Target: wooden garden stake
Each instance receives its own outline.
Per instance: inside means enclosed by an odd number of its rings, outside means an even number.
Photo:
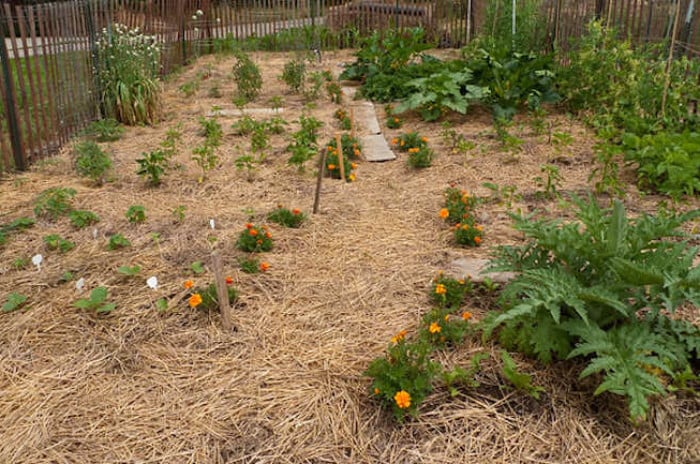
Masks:
[[[354,108],[352,107],[350,107],[350,111],[351,131],[351,135],[354,139],[355,137],[355,125],[354,112]]]
[[[317,183],[316,188],[313,209],[313,214],[317,214],[319,206],[320,198],[320,193],[322,182],[322,180],[326,164],[327,150],[323,148],[318,169]]]
[[[221,257],[218,251],[215,251],[212,255],[212,266],[215,277],[215,282],[217,293],[217,297],[222,316],[224,330],[231,331],[233,327],[232,316],[232,310],[229,302],[227,285],[225,279]]]
[[[676,8],[674,22],[669,50],[668,59],[666,64],[664,88],[663,89],[661,107],[661,117],[665,117],[665,109],[670,85],[671,75],[671,67],[673,59],[673,54],[675,46],[677,30],[678,28],[680,13],[680,6],[681,0],[676,0]]]
[[[341,178],[344,182],[346,180],[345,176],[344,163],[343,151],[340,134],[336,134],[336,147],[338,155],[338,162],[340,173]]]

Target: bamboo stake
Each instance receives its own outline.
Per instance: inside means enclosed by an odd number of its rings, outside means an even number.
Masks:
[[[677,0],[676,5],[676,9],[674,23],[669,50],[668,59],[666,64],[664,89],[663,90],[661,108],[661,117],[665,117],[665,109],[670,85],[671,75],[671,66],[673,58],[673,52],[675,47],[676,37],[679,22],[681,1]]]
[[[225,331],[229,332],[233,329],[232,312],[228,296],[228,291],[223,270],[222,258],[217,250],[212,255],[212,267],[214,274],[219,306],[222,316],[223,326]]]
[[[342,145],[341,138],[340,134],[336,134],[336,147],[338,155],[338,161],[341,179],[344,181],[346,180],[345,174],[344,163],[343,150]]]

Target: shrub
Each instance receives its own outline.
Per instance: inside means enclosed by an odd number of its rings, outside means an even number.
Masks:
[[[268,251],[272,249],[273,245],[272,236],[266,226],[259,226],[248,223],[245,228],[240,234],[236,244],[239,249],[246,252],[253,252]]]
[[[237,60],[233,67],[233,76],[237,86],[237,93],[239,98],[246,102],[253,101],[258,95],[262,87],[262,78],[258,67],[243,50],[235,50],[234,55]]]
[[[77,173],[81,176],[89,178],[96,185],[103,185],[106,173],[112,166],[112,161],[108,154],[102,150],[97,143],[90,141],[84,141],[75,145],[74,149],[75,155],[75,166]]]
[[[306,76],[306,66],[303,60],[295,60],[285,63],[281,77],[281,79],[290,89],[294,93],[300,93],[304,87]]]
[[[501,299],[504,311],[490,315],[485,325],[485,337],[490,336],[496,327],[502,326],[497,336],[503,345],[550,363],[552,359],[584,358],[588,363],[580,377],[600,373],[602,381],[595,393],[609,392],[627,397],[631,417],[635,420],[646,418],[650,397],[667,393],[669,380],[690,368],[690,361],[700,354],[700,329],[673,316],[677,308],[687,302],[697,305],[700,301],[700,267],[692,266],[697,249],[678,239],[678,227],[687,221],[700,216],[700,210],[678,215],[662,213],[656,216],[645,214],[628,220],[623,205],[616,200],[612,209],[601,209],[592,198],[586,201],[574,197],[577,221],[566,223],[513,216],[516,226],[529,240],[525,245],[501,247],[490,269],[517,272],[518,276],[505,286]]]

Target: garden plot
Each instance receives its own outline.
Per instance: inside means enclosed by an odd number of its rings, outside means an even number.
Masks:
[[[235,114],[231,57],[204,57],[165,83],[164,118],[156,127],[128,127],[120,140],[99,144],[114,160],[103,186],[75,175],[70,146],[59,156],[0,182],[3,226],[22,216],[37,221],[7,230],[0,281],[2,303],[14,292],[28,298],[0,317],[0,390],[0,461],[18,463],[64,462],[331,462],[335,463],[484,462],[697,462],[700,458],[698,399],[683,395],[665,397],[652,406],[652,420],[634,427],[622,397],[610,394],[592,396],[597,384],[591,379],[577,380],[584,364],[559,362],[546,367],[513,353],[518,370],[531,375],[530,384],[543,389],[538,400],[504,380],[499,345],[472,337],[436,356],[442,364],[467,368],[476,353],[485,353],[474,385],[436,386],[420,406],[418,417],[396,424],[390,411],[380,408],[363,373],[401,331],[417,333],[423,316],[436,305],[436,278],[457,259],[487,259],[497,246],[524,242],[507,213],[543,211],[545,216],[572,219],[572,209],[558,200],[570,193],[586,194],[593,165],[593,135],[579,122],[554,111],[547,117],[548,132],[537,135],[526,117],[517,116],[509,132],[524,142],[510,150],[498,136],[486,111],[475,106],[467,115],[446,115],[438,124],[424,122],[414,113],[401,114],[401,127],[394,128],[384,106],[375,106],[382,133],[398,158],[385,164],[362,161],[363,147],[340,137],[349,102],[332,103],[324,88],[315,96],[288,93],[279,77],[291,54],[251,53],[262,72],[263,92],[245,108],[278,108],[276,115]],[[471,209],[481,230],[463,239],[474,246],[458,247],[453,231],[440,215],[448,188],[482,200]],[[202,309],[214,278],[212,253],[220,253],[233,297],[233,331],[224,331],[219,313]],[[68,209],[93,212],[100,220],[74,225],[68,215],[33,212],[40,194],[50,188],[74,189],[63,196]],[[482,320],[494,302],[496,288],[481,287],[460,306],[467,324]],[[631,171],[620,174],[629,183],[624,203],[630,216],[656,211],[659,197],[638,195]],[[145,153],[172,149],[171,167],[160,174],[136,172]],[[351,59],[349,52],[330,52],[309,70],[337,75],[340,63]],[[312,214],[319,150],[327,154],[318,214]],[[295,146],[302,158],[310,132],[316,132],[318,150],[297,165],[288,163]],[[283,209],[286,222],[305,215],[298,227],[284,227],[268,218]],[[429,166],[415,169],[408,162],[425,148],[430,151]],[[683,308],[686,319],[700,323],[697,308]],[[568,134],[563,143],[552,142],[551,133]],[[698,199],[690,199],[681,210],[698,208]],[[56,246],[44,237],[57,235]]]

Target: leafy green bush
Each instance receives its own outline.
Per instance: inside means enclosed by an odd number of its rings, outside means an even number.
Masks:
[[[294,93],[300,93],[304,87],[306,76],[306,66],[303,60],[293,60],[286,63],[283,68],[281,79],[290,89]]]
[[[300,129],[292,134],[293,142],[287,147],[287,151],[292,154],[287,164],[296,165],[301,170],[306,162],[311,159],[314,155],[318,153],[318,129],[324,124],[314,117],[310,116],[301,115],[299,119]]]
[[[676,309],[686,302],[700,304],[700,268],[692,265],[698,250],[679,240],[679,225],[700,216],[700,210],[678,215],[662,213],[656,216],[644,214],[628,221],[623,205],[616,201],[612,210],[600,208],[593,200],[575,199],[577,221],[565,224],[559,221],[537,220],[513,215],[516,225],[530,240],[524,245],[501,247],[491,269],[517,272],[518,276],[504,287],[502,296],[503,312],[491,314],[485,324],[485,337],[490,336],[496,327],[502,326],[497,337],[508,349],[516,349],[543,362],[584,356],[589,362],[580,377],[601,373],[603,379],[595,394],[607,391],[628,397],[631,418],[643,420],[649,408],[648,397],[665,393],[668,379],[691,367],[689,361],[700,355],[700,329],[688,323],[672,319]]]
[[[291,210],[280,206],[267,215],[268,220],[289,228],[299,228],[306,219],[306,215],[300,210],[295,208]]]
[[[259,94],[263,83],[259,68],[243,50],[236,50],[233,54],[237,61],[233,67],[233,75],[237,88],[238,97],[245,102],[253,101]]]
[[[55,220],[70,213],[73,208],[71,203],[72,199],[77,193],[75,189],[60,187],[53,187],[45,190],[40,193],[35,201],[34,212],[37,217],[44,218],[50,220]]]
[[[112,142],[120,139],[123,134],[124,130],[117,120],[110,118],[96,120],[89,124],[82,134],[93,139],[98,142]]]
[[[625,154],[625,159],[636,164],[639,183],[642,188],[663,193],[676,198],[683,194],[692,195],[700,192],[700,134],[695,132],[685,132],[678,134],[663,132],[652,135],[645,135],[641,137],[628,133],[624,134],[622,138],[622,144]]]
[[[69,219],[71,223],[75,228],[80,229],[96,223],[100,221],[100,218],[96,214],[86,210],[74,210],[69,213]]]
[[[95,185],[103,185],[107,172],[112,166],[112,161],[109,155],[96,143],[92,141],[84,141],[74,145],[75,159],[75,166],[77,173],[81,176],[91,179]]]

